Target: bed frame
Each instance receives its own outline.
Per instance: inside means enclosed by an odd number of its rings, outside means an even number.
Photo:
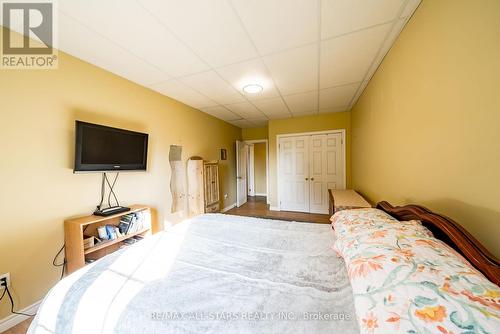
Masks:
[[[434,235],[438,239],[442,240],[466,258],[470,263],[490,280],[500,286],[500,260],[488,251],[482,244],[460,225],[451,219],[442,215],[435,213],[424,207],[416,205],[394,206],[385,201],[377,203],[377,208],[384,211],[395,218],[402,221],[411,220],[420,220]]]

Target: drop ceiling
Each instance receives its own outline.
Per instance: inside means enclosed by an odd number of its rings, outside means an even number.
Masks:
[[[65,0],[58,2],[58,29],[59,49],[86,61],[242,128],[264,126],[270,120],[349,110],[355,103],[385,55],[418,5],[421,0],[107,0]],[[260,94],[245,94],[241,87],[255,82],[264,88]]]

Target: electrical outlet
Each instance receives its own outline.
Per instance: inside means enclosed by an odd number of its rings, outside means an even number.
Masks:
[[[10,273],[7,273],[0,275],[0,288],[5,286],[10,287]]]

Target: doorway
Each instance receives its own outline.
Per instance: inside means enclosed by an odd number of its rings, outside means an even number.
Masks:
[[[280,210],[316,213],[324,214],[328,213],[328,189],[345,189],[346,184],[345,175],[345,129],[332,131],[281,135],[278,136],[278,201]]]
[[[267,195],[268,191],[268,171],[269,167],[268,158],[268,140],[263,139],[263,140],[236,141],[237,161],[237,201],[236,206],[239,207],[247,202],[248,196],[252,197],[257,196],[262,197],[266,197],[266,203],[268,203]]]

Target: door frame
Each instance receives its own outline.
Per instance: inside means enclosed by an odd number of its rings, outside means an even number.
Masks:
[[[266,157],[266,192],[263,196],[266,196],[266,201],[268,205],[270,203],[269,194],[269,144],[268,139],[258,139],[256,140],[244,140],[243,142],[247,143],[248,145],[252,145],[252,151],[253,149],[253,144],[260,143],[265,143]],[[254,174],[255,176],[254,166],[253,164],[249,167],[249,171],[252,172],[252,180],[254,181],[255,179]],[[253,189],[255,195],[262,196],[263,194],[259,193],[258,195],[255,191],[255,189]],[[252,185],[255,187],[255,184]]]
[[[245,161],[247,165],[244,170],[245,178],[245,183],[244,200],[240,201],[240,189],[239,185],[241,176],[237,176],[240,170],[240,158],[239,160],[240,152],[240,148],[238,144],[239,143],[241,143],[241,145],[248,146],[248,144],[244,142],[246,141],[236,140],[235,145],[236,151],[235,149],[236,154],[235,158],[236,162],[236,204],[235,202],[236,207],[239,207],[247,202],[248,192],[248,161]],[[247,160],[248,156],[248,149],[245,149],[244,156],[245,156],[245,160]]]
[[[254,161],[254,144],[250,143],[246,143],[248,144],[247,148],[247,196],[255,196],[255,182]]]
[[[289,133],[276,135],[276,164],[277,186],[277,206],[269,208],[274,211],[281,211],[280,190],[281,190],[280,179],[280,139],[288,137],[303,136],[325,134],[341,133],[342,142],[341,147],[342,151],[343,163],[343,186],[344,190],[347,186],[346,181],[347,180],[346,175],[347,174],[346,167],[346,129],[335,129],[333,130],[315,131],[311,132]]]

